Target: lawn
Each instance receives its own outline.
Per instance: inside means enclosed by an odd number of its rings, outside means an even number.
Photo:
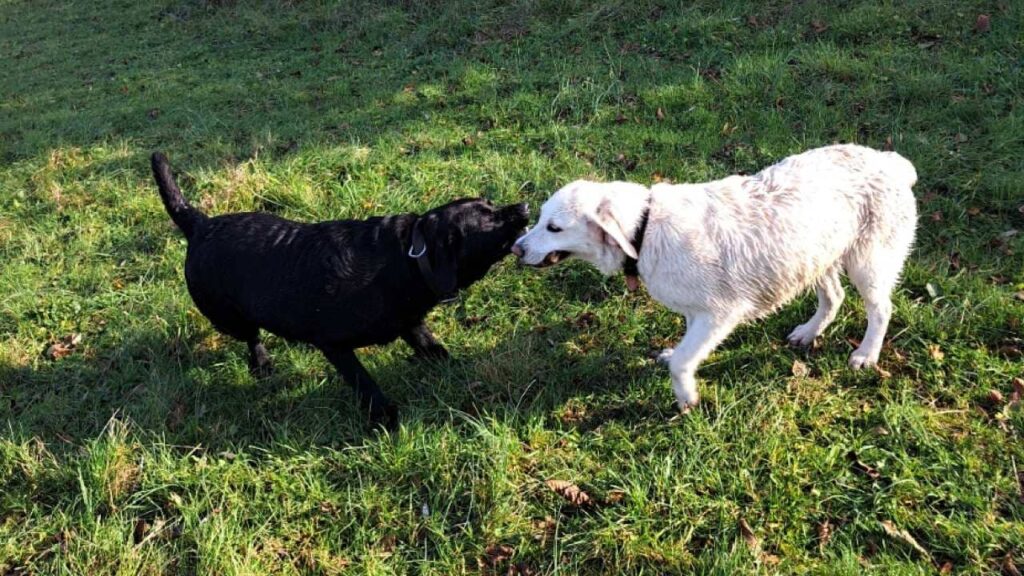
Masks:
[[[1024,568],[1024,329],[1024,3],[1007,0],[838,0],[827,2],[514,1],[0,0],[0,574],[621,574],[736,573],[1019,574]],[[270,337],[277,373],[261,380],[248,375],[245,346],[217,334],[191,303],[182,277],[185,242],[163,210],[147,167],[153,149],[167,152],[187,196],[210,214],[261,209],[304,221],[418,211],[463,196],[530,202],[532,211],[553,191],[573,178],[697,181],[757,170],[791,153],[839,141],[894,148],[918,167],[919,228],[878,372],[852,373],[845,360],[865,327],[863,306],[852,290],[836,322],[809,352],[785,347],[784,336],[814,311],[813,294],[733,334],[700,370],[702,405],[688,416],[677,415],[666,371],[650,357],[685,332],[682,318],[578,262],[539,272],[518,267],[508,258],[453,304],[438,308],[427,319],[456,358],[441,364],[415,364],[403,343],[361,351],[366,366],[401,409],[401,425],[393,434],[368,430],[350,391],[317,352]]]

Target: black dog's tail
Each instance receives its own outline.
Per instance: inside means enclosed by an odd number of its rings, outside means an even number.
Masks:
[[[174,179],[166,156],[160,152],[153,152],[151,159],[152,170],[164,205],[171,218],[183,233],[187,239],[191,239],[197,226],[208,218],[189,204],[182,194]]]

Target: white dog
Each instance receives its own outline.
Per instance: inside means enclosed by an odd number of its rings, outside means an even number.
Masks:
[[[890,297],[914,241],[917,205],[911,189],[918,177],[912,164],[902,156],[854,145],[832,145],[792,156],[752,176],[736,176],[701,184],[657,184],[650,188],[634,183],[575,181],[560,189],[543,205],[537,225],[517,241],[512,250],[527,265],[548,266],[572,255],[592,264],[607,276],[625,268],[628,288],[636,289],[639,275],[653,298],[685,316],[687,332],[675,349],[664,350],[659,359],[669,364],[676,400],[684,412],[699,402],[695,374],[700,363],[741,323],[767,315],[810,287],[817,289],[818,311],[805,323],[795,328],[788,338],[793,345],[810,345],[834,319],[845,294],[839,276],[844,270],[864,300],[868,326],[862,342],[848,360],[854,369],[876,365],[892,310]]]

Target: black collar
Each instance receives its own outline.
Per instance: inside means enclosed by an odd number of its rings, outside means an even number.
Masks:
[[[427,247],[425,239],[420,228],[420,220],[418,217],[413,225],[410,245],[407,256],[415,260],[421,275],[432,292],[440,299],[441,303],[446,303],[454,301],[458,298],[457,287],[453,293],[444,293],[438,285],[427,255]]]
[[[639,224],[631,241],[632,245],[639,258],[649,218],[650,206],[648,199],[648,204],[644,207]],[[623,267],[623,271],[627,281],[627,286],[630,291],[636,290],[639,284],[638,260],[627,255]]]

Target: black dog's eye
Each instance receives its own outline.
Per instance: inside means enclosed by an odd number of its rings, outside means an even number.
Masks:
[[[557,226],[552,223],[549,223],[546,228],[548,232],[556,233],[561,232],[563,229]]]

